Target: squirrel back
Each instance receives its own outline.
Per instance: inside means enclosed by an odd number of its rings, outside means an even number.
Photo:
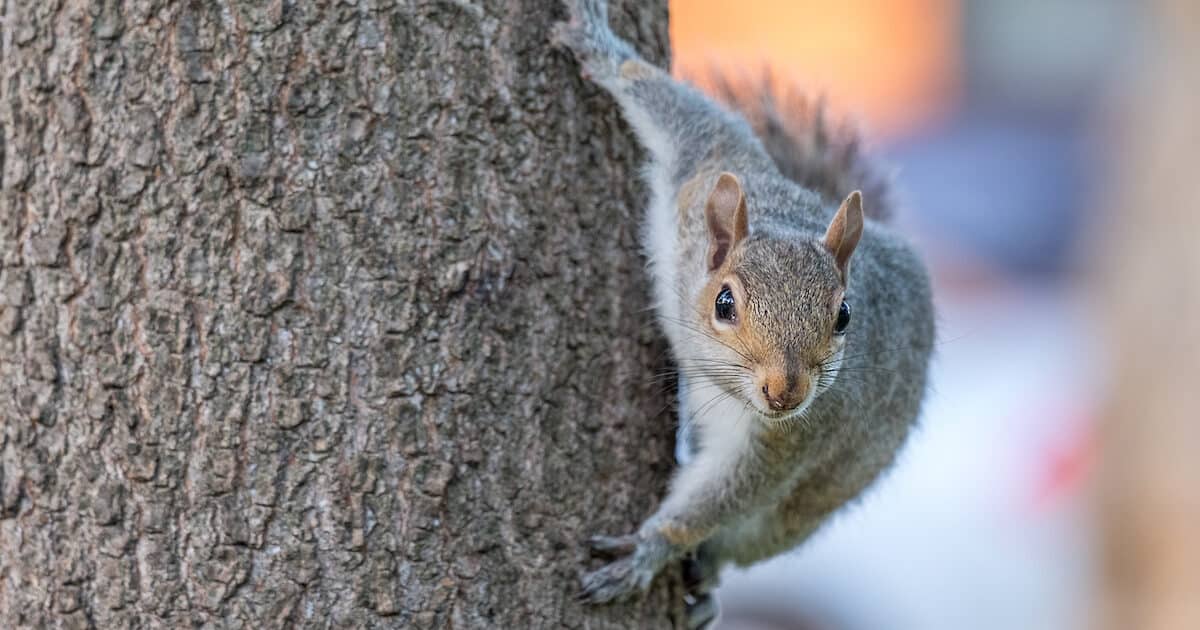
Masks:
[[[891,217],[892,201],[890,178],[866,155],[858,129],[846,119],[830,122],[823,99],[813,99],[794,89],[781,88],[769,78],[736,81],[727,75],[714,73],[708,80],[712,95],[726,106],[739,112],[747,121],[782,175],[805,188],[816,192],[826,204],[836,205],[857,189],[872,202],[864,206],[866,217],[885,222]]]

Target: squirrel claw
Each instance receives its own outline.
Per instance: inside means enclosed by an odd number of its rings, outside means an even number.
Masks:
[[[719,609],[714,597],[709,593],[697,596],[689,596],[685,601],[686,627],[690,630],[707,630],[714,625],[719,615]]]
[[[580,76],[586,80],[590,80],[592,76],[587,67],[586,61],[590,54],[586,41],[586,36],[574,19],[572,22],[558,22],[551,27],[550,41],[553,46],[568,51],[580,61]]]
[[[570,48],[569,42],[571,41],[571,26],[566,22],[558,22],[552,25],[550,33],[550,42],[555,46],[568,49]]]
[[[632,558],[628,557],[608,564],[584,576],[582,580],[582,591],[579,596],[579,600],[592,604],[601,604],[625,599],[645,589],[653,578],[653,572],[638,569]]]
[[[587,544],[592,553],[599,556],[616,557],[629,555],[635,551],[637,546],[637,539],[635,535],[613,536],[606,536],[598,535],[590,537],[587,541]]]

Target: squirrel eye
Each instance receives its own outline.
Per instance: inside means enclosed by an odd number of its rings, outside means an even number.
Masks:
[[[848,302],[842,301],[835,325],[834,332],[839,335],[844,334],[850,320],[851,312]]]
[[[715,305],[715,313],[717,318],[724,321],[732,322],[736,320],[735,300],[733,294],[728,286],[723,286],[716,298]]]

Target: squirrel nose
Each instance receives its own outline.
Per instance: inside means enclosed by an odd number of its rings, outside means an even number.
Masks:
[[[786,411],[797,408],[807,396],[809,383],[808,378],[802,375],[790,378],[782,377],[772,378],[768,377],[761,389],[770,409],[777,411]]]

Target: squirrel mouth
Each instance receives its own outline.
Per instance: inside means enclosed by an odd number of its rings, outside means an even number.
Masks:
[[[751,407],[763,418],[771,424],[778,424],[792,419],[801,417],[809,406],[811,399],[803,402],[799,405],[789,409],[777,410],[757,404],[751,404]]]
[[[774,410],[768,409],[766,410],[756,407],[755,408],[758,414],[771,421],[779,421],[784,420],[796,414],[798,409],[799,408],[795,408],[787,410]]]

